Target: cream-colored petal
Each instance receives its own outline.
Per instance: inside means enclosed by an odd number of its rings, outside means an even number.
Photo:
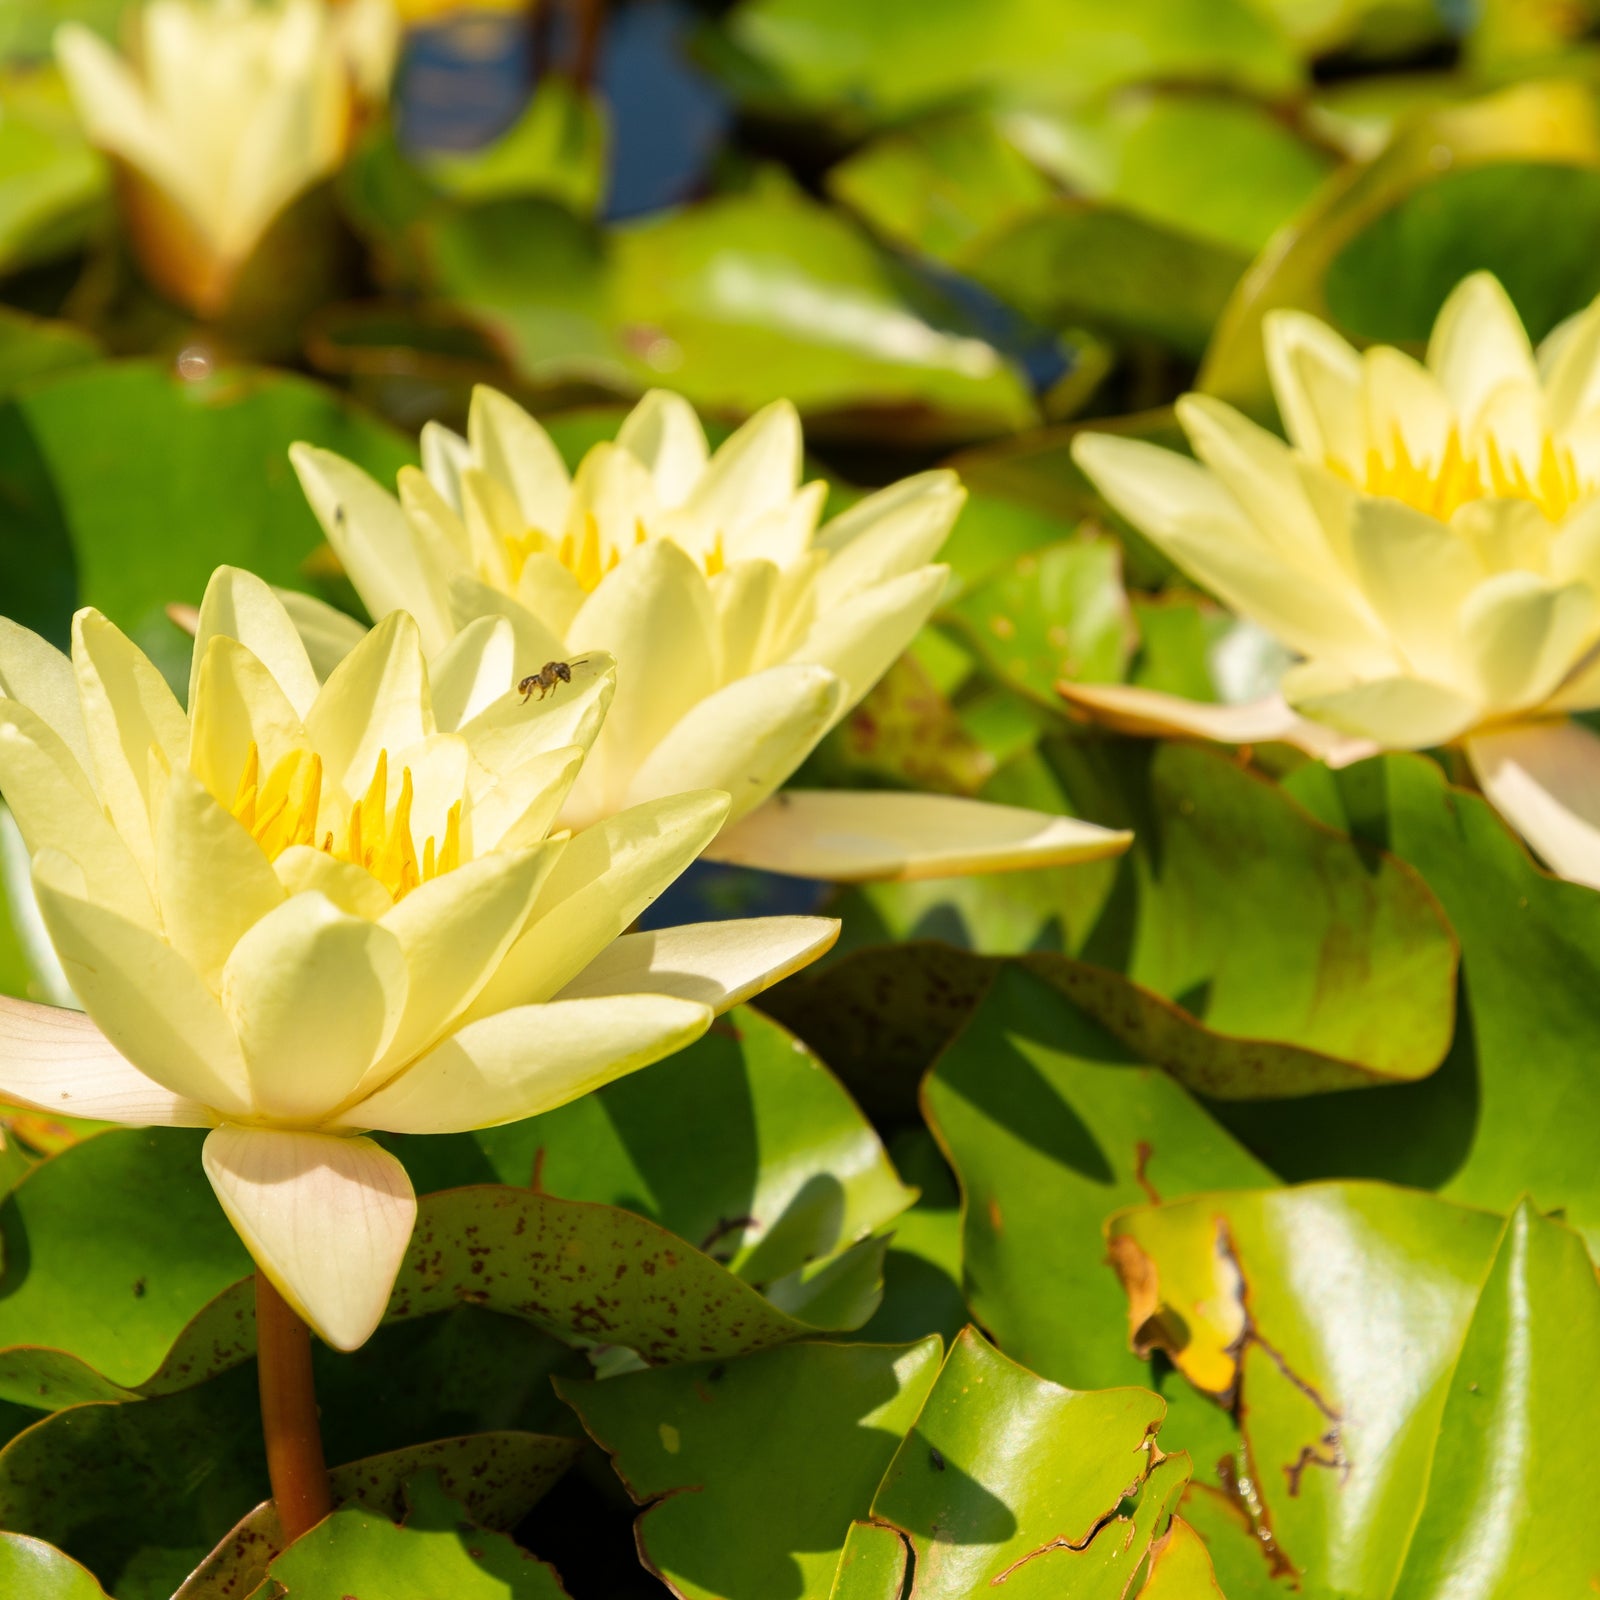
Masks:
[[[833,882],[908,880],[970,875],[1078,863],[1121,854],[1132,841],[1132,834],[1105,829],[1081,820],[949,796],[916,793],[787,790],[719,836],[705,852],[708,859]]]
[[[223,1209],[257,1265],[293,1309],[331,1347],[349,1352],[366,1342],[383,1316],[416,1220],[416,1197],[399,1160],[367,1138],[225,1126],[208,1135],[203,1151],[203,1166]]]
[[[413,614],[429,655],[441,650],[454,632],[449,609],[449,573],[439,571],[415,534],[398,501],[357,466],[334,453],[301,443],[291,447],[290,456],[308,501],[369,613],[380,620],[395,610]]]
[[[755,560],[737,563],[715,575],[709,585],[719,624],[719,648],[720,676],[725,684],[767,666],[780,577],[779,570],[771,561]]]
[[[259,773],[263,781],[282,758],[306,746],[308,737],[302,718],[265,665],[241,643],[225,635],[213,634],[207,642],[195,673],[188,764],[218,802],[230,807],[238,795],[252,743],[256,747]]]
[[[554,828],[581,769],[585,751],[575,746],[537,754],[505,773],[495,773],[476,767],[469,778],[469,795],[463,818],[463,836],[470,840],[472,853],[480,855],[492,850],[522,849],[543,841]]]
[[[1483,498],[1461,506],[1449,520],[1452,534],[1471,548],[1483,573],[1490,574],[1518,569],[1541,572],[1554,564],[1554,552],[1550,526],[1537,505],[1524,499]],[[1600,534],[1600,515],[1592,518],[1595,531]],[[1600,501],[1595,501],[1596,510],[1600,512]]]
[[[127,919],[151,929],[158,925],[150,888],[133,855],[105,815],[88,777],[64,742],[40,716],[19,701],[0,699],[0,791],[10,808],[30,855],[49,850],[67,851],[79,863],[93,898]]]
[[[1485,573],[1471,547],[1443,523],[1396,500],[1369,497],[1355,504],[1351,530],[1351,549],[1357,575],[1365,595],[1412,669],[1419,675],[1453,682],[1462,670],[1457,641],[1457,615],[1466,598]]]
[[[1600,591],[1600,495],[1587,500],[1568,517],[1549,541],[1546,569],[1549,577],[1558,582],[1581,580]],[[1534,563],[1521,563],[1532,568]]]
[[[408,465],[398,472],[396,486],[400,505],[418,541],[419,550],[426,565],[439,571],[454,574],[475,565],[474,541],[459,509],[450,503],[426,474]],[[496,576],[503,576],[503,555],[497,550],[494,554]],[[467,468],[462,479],[477,469]]]
[[[34,858],[34,884],[40,911],[74,994],[117,1050],[143,1072],[178,1096],[209,1106],[225,1116],[249,1111],[246,1067],[233,1029],[217,1000],[191,966],[158,934],[85,897],[83,878],[75,863],[60,851],[46,851]]]
[[[325,779],[353,797],[365,792],[381,750],[392,756],[431,735],[435,730],[421,636],[414,620],[404,612],[389,612],[331,674],[306,721],[307,733],[323,761]]]
[[[601,550],[631,551],[636,544],[639,530],[652,528],[659,514],[650,473],[633,455],[611,442],[600,442],[587,451],[574,477],[565,526],[561,530],[580,550],[592,529],[598,532]]]
[[[509,622],[503,616],[487,616],[469,623],[430,665],[432,702],[438,727],[449,732],[459,728],[509,692],[517,680],[515,669],[515,634]]]
[[[1538,356],[1551,426],[1558,433],[1563,433],[1600,406],[1600,302],[1595,302],[1554,330],[1539,347]]]
[[[1462,648],[1474,669],[1484,702],[1491,711],[1517,710],[1540,703],[1569,673],[1596,636],[1598,608],[1594,592],[1581,582],[1554,587],[1530,572],[1508,572],[1489,578],[1469,596],[1461,611]]]
[[[1332,458],[1357,472],[1364,470],[1367,443],[1362,402],[1363,370],[1360,355],[1330,327],[1301,311],[1279,310],[1268,313],[1263,322],[1263,339],[1271,383],[1288,438],[1301,451],[1320,462]]]
[[[209,1109],[156,1083],[123,1057],[85,1013],[0,996],[0,1099],[51,1114],[144,1126],[211,1127],[218,1120]]]
[[[5,617],[0,617],[0,695],[21,702],[48,725],[71,753],[86,775],[91,771],[92,761],[79,697],[77,680],[70,658],[36,634]]]
[[[1464,745],[1479,787],[1502,817],[1528,842],[1560,877],[1600,889],[1600,736],[1578,723],[1566,719],[1538,722],[1473,736]]]
[[[738,918],[620,936],[558,994],[558,1001],[644,993],[667,995],[699,1003],[719,1014],[776,984],[826,953],[837,940],[841,924],[831,917],[788,916],[759,918]]]
[[[1465,432],[1474,428],[1486,399],[1505,383],[1537,387],[1538,379],[1532,350],[1519,316],[1499,282],[1486,271],[1469,275],[1451,292],[1436,320],[1428,346],[1427,361],[1461,420]]]
[[[802,462],[802,432],[798,414],[789,400],[777,400],[756,413],[718,448],[682,506],[687,518],[699,521],[711,527],[732,531],[786,502],[799,485]]]
[[[467,440],[437,421],[430,421],[424,425],[420,433],[419,448],[424,473],[448,504],[459,514],[463,505],[460,484],[461,474],[474,466],[474,457]]]
[[[539,625],[552,643],[550,651],[532,656],[533,665],[563,653],[562,641],[569,637],[571,626],[587,598],[587,593],[570,570],[552,552],[540,551],[526,556],[512,597]],[[519,649],[519,659],[527,659],[528,653]]]
[[[218,567],[209,582],[199,612],[191,670],[188,706],[196,707],[202,662],[210,639],[219,635],[238,641],[265,666],[299,718],[304,719],[319,692],[319,680],[296,625],[271,587],[258,577],[237,567]]]
[[[1295,713],[1280,694],[1244,704],[1213,704],[1126,685],[1096,685],[1061,682],[1056,689],[1070,704],[1088,713],[1095,722],[1121,732],[1145,736],[1186,735],[1228,745],[1286,743],[1337,769],[1376,754],[1379,747],[1369,740],[1352,738]]]
[[[858,595],[821,614],[789,656],[789,661],[823,666],[841,680],[844,692],[833,714],[836,723],[870,690],[906,648],[933,611],[946,587],[948,567],[933,564],[905,574]]]
[[[452,582],[450,591],[453,617],[460,628],[484,617],[504,617],[512,627],[514,643],[514,671],[518,677],[537,671],[546,661],[566,658],[568,654],[561,632],[554,630],[537,614],[516,597],[506,594],[470,575],[458,575]],[[546,558],[570,584],[572,577],[551,558]],[[540,558],[531,557],[528,566]]]
[[[379,1079],[433,1044],[444,1030],[475,998],[524,927],[538,890],[555,864],[560,846],[545,844],[521,851],[499,853],[464,865],[417,888],[384,917],[381,926],[398,941],[409,977],[404,1013],[390,1043],[370,1076]]]
[[[73,618],[73,656],[97,791],[112,821],[148,879],[152,875],[154,853],[151,796],[152,749],[172,767],[188,760],[189,722],[160,673],[132,641],[94,609],[84,609]]]
[[[223,968],[234,946],[250,927],[284,902],[286,893],[263,852],[242,825],[216,802],[202,783],[185,768],[172,773],[156,833],[156,882],[166,937],[215,993],[219,990]]]
[[[313,1123],[340,1104],[389,1043],[406,1006],[408,983],[406,963],[397,937],[380,925],[344,912],[324,896],[314,892],[295,896],[257,923],[236,944],[223,970],[221,996],[247,1062],[253,1104],[262,1116]]]
[[[573,999],[520,1007],[473,1021],[347,1114],[348,1125],[401,1133],[456,1133],[516,1121],[548,1111],[677,1051],[703,1034],[714,1016],[709,1006],[653,993],[590,999]]]
[[[305,647],[308,659],[319,682],[324,682],[338,664],[361,640],[368,630],[361,622],[321,600],[297,591],[274,589],[275,594],[290,617]]]
[[[698,703],[665,736],[634,773],[624,801],[630,805],[695,789],[721,789],[733,797],[729,825],[758,806],[794,772],[834,722],[843,696],[843,683],[823,666],[792,662],[738,680]]]
[[[1072,458],[1116,511],[1159,544],[1171,530],[1197,519],[1207,519],[1219,526],[1238,526],[1242,537],[1248,533],[1248,522],[1241,507],[1207,466],[1174,452],[1142,441],[1105,434],[1083,433],[1072,439]]]
[[[615,443],[636,457],[650,473],[658,503],[669,510],[681,504],[698,481],[708,461],[708,447],[703,428],[692,406],[677,393],[660,389],[648,391],[620,425]]]
[[[722,824],[730,802],[724,793],[702,791],[650,802],[610,816],[572,836],[538,895],[528,925],[468,1013],[470,1019],[550,998],[589,964],[610,941],[626,930],[705,848]]]
[[[551,438],[538,422],[506,395],[481,384],[474,389],[469,413],[468,440],[477,464],[512,490],[527,525],[553,534],[564,525],[570,484],[565,465]]]
[[[1321,520],[1309,499],[1296,457],[1282,441],[1213,397],[1189,393],[1177,402],[1177,415],[1196,453],[1259,531],[1285,560],[1301,566],[1307,573],[1329,574],[1336,569]]]
[[[1385,459],[1394,459],[1397,440],[1403,443],[1410,461],[1441,461],[1457,419],[1438,379],[1428,368],[1392,346],[1377,346],[1363,356],[1363,392],[1367,438]]]
[[[460,728],[478,764],[493,774],[515,772],[535,756],[574,747],[589,749],[602,727],[615,690],[615,663],[607,652],[595,651],[569,661],[570,682],[558,683],[547,692],[514,689]]]
[[[1352,737],[1369,740],[1384,749],[1424,749],[1449,743],[1474,724],[1482,714],[1480,703],[1454,690],[1416,678],[1395,676],[1357,683],[1338,683],[1337,674],[1294,668],[1283,678],[1283,694],[1294,709]]]
[[[283,851],[272,864],[275,874],[289,896],[313,893],[323,895],[342,911],[374,922],[385,915],[395,904],[392,894],[365,868],[336,858],[313,845],[295,845]]]
[[[669,541],[655,541],[636,550],[601,581],[573,622],[570,638],[576,651],[612,651],[618,662],[616,692],[593,755],[594,779],[618,800],[638,763],[688,710],[716,687],[716,617],[705,576],[684,551]]]
[[[823,611],[871,587],[933,561],[965,504],[966,492],[953,473],[938,471],[925,473],[872,495],[823,529],[819,539],[839,539],[838,545],[829,544],[830,558],[817,577],[817,601]],[[842,535],[836,524],[847,517],[853,519]]]

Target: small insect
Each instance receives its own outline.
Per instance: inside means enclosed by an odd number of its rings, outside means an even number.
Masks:
[[[537,672],[526,676],[518,682],[517,687],[522,694],[522,703],[526,704],[536,690],[541,701],[560,684],[571,682],[572,667],[585,665],[589,658],[581,658],[573,662],[559,661],[549,661]]]
[[[935,1470],[941,1472],[945,1470],[946,1464],[945,1459],[937,1447],[930,1447],[929,1452],[930,1463]]]

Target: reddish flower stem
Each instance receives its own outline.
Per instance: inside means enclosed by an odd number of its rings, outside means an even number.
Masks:
[[[260,1271],[255,1279],[260,1402],[271,1486],[285,1540],[292,1543],[327,1515],[332,1505],[312,1376],[310,1330]]]

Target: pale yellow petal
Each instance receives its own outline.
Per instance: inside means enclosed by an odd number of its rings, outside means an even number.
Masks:
[[[1466,752],[1481,790],[1502,817],[1527,841],[1560,877],[1600,889],[1600,736],[1579,723],[1564,719],[1538,722],[1473,736],[1465,742]]]
[[[950,796],[918,793],[786,790],[724,833],[706,850],[707,858],[794,875],[838,882],[905,880],[958,876],[1071,864],[1117,855],[1128,849],[1133,835],[1070,818]]]
[[[769,560],[742,561],[714,575],[709,586],[719,625],[719,675],[725,683],[768,665],[773,620],[780,579],[779,569]]]
[[[550,648],[542,654],[531,652],[532,662],[536,664],[563,653],[562,641],[569,636],[572,624],[587,598],[587,593],[572,572],[553,554],[547,551],[536,551],[526,556],[512,597],[541,627],[550,641]],[[529,659],[530,652],[519,650],[519,659]]]
[[[238,641],[267,669],[299,718],[304,719],[316,697],[320,683],[297,627],[275,592],[262,579],[238,567],[218,567],[209,582],[199,612],[191,670],[188,702],[192,712],[197,703],[201,667],[210,638],[220,635]]]
[[[836,941],[841,927],[836,919],[802,916],[739,918],[626,935],[617,939],[559,993],[558,1001],[644,993],[668,995],[702,1004],[719,1014],[753,997],[824,955]]]
[[[564,526],[560,529],[580,550],[593,531],[598,534],[601,550],[631,551],[636,543],[639,529],[653,527],[659,514],[651,474],[635,456],[611,442],[599,442],[586,453],[574,478]],[[713,533],[708,529],[705,534],[708,548]]]
[[[442,650],[453,632],[449,601],[449,574],[438,569],[408,521],[398,501],[357,466],[332,452],[297,443],[289,453],[309,503],[369,613],[380,619],[397,610],[409,611],[415,618],[429,654]]]
[[[949,535],[965,502],[966,493],[953,473],[938,471],[921,474],[868,497],[822,530],[818,542],[829,550],[829,559],[817,578],[818,603],[824,611],[860,592],[931,562]],[[837,526],[849,519],[846,529]]]
[[[324,682],[338,664],[360,641],[368,631],[364,624],[323,601],[297,591],[275,589],[274,592],[293,622],[306,650],[308,659],[319,682]]]
[[[331,1347],[349,1352],[366,1342],[383,1316],[415,1223],[417,1202],[405,1170],[397,1159],[369,1139],[224,1126],[207,1137],[203,1152],[204,1168],[223,1209],[257,1265],[296,1312]]]
[[[1410,461],[1438,463],[1443,457],[1457,420],[1439,380],[1428,368],[1392,346],[1377,346],[1363,356],[1363,393],[1367,438],[1386,460],[1394,457],[1396,440],[1404,443]]]
[[[394,905],[393,895],[365,868],[336,858],[316,846],[294,845],[282,852],[272,864],[275,874],[288,896],[319,893],[347,914],[374,921],[385,915]]]
[[[1540,345],[1538,356],[1551,425],[1556,432],[1563,433],[1600,407],[1600,302],[1595,302],[1560,326]]]
[[[236,943],[250,927],[284,902],[286,893],[261,848],[244,828],[188,770],[180,768],[172,773],[156,831],[156,880],[164,928],[171,943],[214,992],[219,992],[223,968]]]
[[[1176,452],[1141,441],[1105,434],[1083,433],[1072,439],[1072,458],[1116,511],[1159,544],[1171,531],[1196,519],[1206,519],[1218,526],[1237,526],[1242,537],[1249,537],[1249,524],[1243,510],[1209,468]]]
[[[1362,682],[1339,682],[1339,674],[1318,668],[1293,668],[1283,679],[1283,695],[1295,710],[1352,737],[1369,740],[1384,749],[1422,749],[1447,744],[1471,727],[1483,713],[1479,702],[1450,688],[1413,677],[1393,676]]]
[[[1552,542],[1549,524],[1536,503],[1522,499],[1483,498],[1463,504],[1450,519],[1451,534],[1471,548],[1484,574],[1514,570],[1543,571],[1548,564],[1556,574],[1556,552],[1567,529]],[[1592,519],[1593,526],[1600,531],[1600,515]],[[1600,500],[1594,506],[1600,513]]]
[[[1486,271],[1469,275],[1454,289],[1439,312],[1428,345],[1427,362],[1460,417],[1464,431],[1473,429],[1486,400],[1506,383],[1537,388],[1538,378],[1530,343],[1517,312],[1499,282]]]
[[[437,421],[430,421],[423,426],[419,439],[420,454],[424,473],[441,496],[459,515],[462,509],[460,485],[461,474],[474,466],[474,457],[467,440]]]
[[[569,661],[570,682],[558,682],[546,692],[536,685],[525,691],[514,688],[460,728],[477,762],[491,773],[508,773],[519,769],[534,756],[575,747],[590,748],[603,724],[615,690],[615,663],[607,652],[595,651]]]
[[[453,579],[450,590],[452,614],[458,627],[466,627],[476,620],[488,617],[502,617],[511,625],[514,642],[514,672],[520,677],[537,671],[546,661],[565,658],[567,654],[562,632],[550,627],[540,614],[514,596],[505,593],[469,574],[462,574]],[[564,582],[576,590],[572,577],[551,556],[543,559],[559,571]],[[536,556],[529,559],[529,567],[542,558]]]
[[[654,993],[591,999],[573,999],[515,1008],[472,1022],[347,1114],[348,1125],[401,1133],[449,1133],[499,1125],[548,1111],[677,1051],[703,1034],[713,1018],[711,1007]]]
[[[722,789],[733,798],[729,824],[758,806],[792,774],[833,724],[843,695],[843,683],[826,668],[808,663],[790,663],[741,678],[695,705],[665,736],[634,773],[624,800],[630,805],[695,789]]]
[[[1364,470],[1367,443],[1363,420],[1361,359],[1354,349],[1328,326],[1301,311],[1279,310],[1268,313],[1263,322],[1263,339],[1271,382],[1287,436],[1297,448],[1318,461],[1336,460],[1358,473]]]
[[[218,1119],[206,1106],[183,1097],[156,1083],[123,1057],[85,1013],[0,996],[0,1100],[52,1114],[142,1126],[213,1127]]]
[[[308,735],[302,719],[267,667],[238,641],[215,633],[207,642],[195,673],[188,764],[220,804],[233,805],[254,744],[258,770],[263,780],[284,757],[306,746]]]
[[[468,436],[471,450],[478,465],[512,490],[527,525],[552,533],[564,526],[570,480],[559,452],[542,426],[506,395],[481,384],[474,389],[469,413]]]
[[[648,391],[620,425],[615,442],[639,460],[651,474],[657,502],[668,509],[681,505],[699,479],[708,461],[708,447],[703,428],[692,406],[678,394],[660,389]]]
[[[527,927],[467,1015],[473,1018],[550,998],[585,968],[613,938],[624,932],[706,847],[727,816],[728,797],[720,792],[696,792],[654,801],[614,814],[572,836],[539,893]]]
[[[555,826],[581,769],[585,751],[574,746],[535,754],[521,764],[503,773],[476,767],[469,779],[468,801],[464,810],[462,829],[474,853],[529,847],[545,839]]]
[[[149,880],[154,858],[151,782],[152,749],[172,767],[188,759],[189,730],[187,718],[158,670],[133,643],[98,612],[87,608],[74,617],[72,659],[79,687],[96,788],[110,818]]]
[[[340,1104],[386,1047],[405,1009],[408,979],[404,956],[396,937],[380,925],[343,912],[321,894],[296,895],[253,926],[236,944],[223,971],[221,1001],[235,1028],[247,1064],[253,1104],[262,1115],[294,1121],[315,1121]]]
[[[74,994],[117,1050],[143,1072],[178,1096],[209,1106],[223,1115],[241,1115],[250,1109],[245,1065],[234,1030],[217,1000],[191,966],[158,934],[85,897],[82,875],[73,861],[59,851],[44,851],[34,859],[34,884],[40,910]]]
[[[439,729],[452,732],[510,691],[516,680],[514,668],[514,633],[508,621],[502,617],[482,617],[467,625],[430,664],[431,698]]]
[[[1491,711],[1518,710],[1539,704],[1569,673],[1596,636],[1598,607],[1594,593],[1586,584],[1551,585],[1532,573],[1508,572],[1489,578],[1468,598],[1461,611],[1462,648],[1474,668],[1482,697]]]
[[[45,722],[65,745],[86,775],[93,769],[75,674],[70,658],[40,636],[5,617],[0,617],[0,695],[21,702]]]
[[[798,487],[802,465],[802,434],[798,413],[788,400],[776,400],[755,414],[718,448],[682,506],[686,516],[712,527],[733,530],[787,501]]]
[[[369,785],[380,751],[387,750],[391,757],[435,732],[421,637],[416,622],[405,612],[390,612],[337,667],[323,687],[305,724],[312,743],[322,758],[325,779],[352,796],[359,796]]]

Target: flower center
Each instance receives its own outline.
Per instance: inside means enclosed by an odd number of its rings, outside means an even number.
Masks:
[[[428,835],[419,856],[412,833],[413,780],[410,768],[402,768],[400,792],[392,811],[388,807],[388,752],[381,749],[367,793],[352,804],[347,821],[339,830],[324,830],[318,846],[318,817],[321,799],[322,763],[317,753],[299,748],[281,758],[262,781],[258,746],[252,741],[231,810],[272,861],[294,845],[316,846],[338,860],[360,866],[377,878],[397,901],[420,885],[460,865],[460,801],[449,808],[442,844]]]
[[[597,518],[586,512],[582,534],[567,533],[558,540],[533,527],[520,534],[502,535],[502,545],[509,569],[512,588],[517,585],[528,559],[536,553],[550,553],[575,579],[585,593],[593,592],[603,577],[618,565],[624,553],[625,546],[602,536]],[[726,565],[720,533],[703,557],[702,566],[708,578],[716,575]],[[635,520],[633,548],[649,542],[651,535],[642,520]]]
[[[1480,455],[1467,456],[1456,430],[1452,429],[1438,461],[1413,458],[1397,426],[1387,455],[1376,445],[1368,450],[1364,483],[1344,463],[1330,458],[1329,465],[1338,474],[1370,494],[1394,498],[1443,521],[1463,506],[1486,497],[1521,499],[1533,502],[1549,521],[1559,521],[1596,487],[1581,477],[1572,450],[1545,436],[1537,468],[1531,478],[1521,460],[1503,457],[1493,437],[1487,439]]]

